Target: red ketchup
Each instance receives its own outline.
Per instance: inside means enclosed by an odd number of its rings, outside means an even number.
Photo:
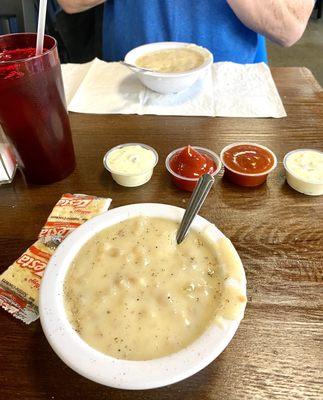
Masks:
[[[166,163],[167,168],[172,175],[173,182],[181,189],[188,191],[193,191],[200,176],[206,173],[214,174],[217,169],[217,165],[213,159],[206,153],[210,153],[206,149],[198,151],[189,145],[172,153],[171,154],[169,159]]]

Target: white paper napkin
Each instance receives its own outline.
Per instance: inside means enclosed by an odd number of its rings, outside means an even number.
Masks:
[[[216,116],[229,117],[268,117],[281,118],[287,115],[272,77],[269,67],[264,63],[242,65],[229,62],[213,63],[213,89],[215,110],[214,111]]]
[[[199,116],[254,117],[271,117],[278,118],[286,116],[286,113],[267,65],[263,63],[242,65],[228,62],[215,63],[209,73],[187,90],[178,94],[162,95],[147,89],[128,68],[116,62],[109,63],[96,59],[89,63],[83,64],[62,64],[62,70],[68,110],[81,113],[108,114],[143,114]]]

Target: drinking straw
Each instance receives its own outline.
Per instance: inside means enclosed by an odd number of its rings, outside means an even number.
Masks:
[[[37,56],[42,54],[43,50],[44,37],[45,27],[46,14],[47,4],[47,0],[40,0],[39,6],[38,23],[37,35],[36,50],[36,54]]]

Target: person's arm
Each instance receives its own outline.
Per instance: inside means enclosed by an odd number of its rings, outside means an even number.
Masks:
[[[227,2],[241,22],[251,29],[265,36],[271,40],[283,46],[288,47],[292,45],[300,39],[305,29],[314,6],[315,0],[227,0]]]
[[[71,14],[80,12],[85,11],[93,7],[105,2],[105,0],[57,0],[59,4],[65,12]]]

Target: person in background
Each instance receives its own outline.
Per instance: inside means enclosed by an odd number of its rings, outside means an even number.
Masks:
[[[103,23],[103,58],[108,61],[119,61],[133,48],[146,43],[165,41],[176,41],[196,43],[209,49],[213,54],[215,61],[230,61],[240,63],[252,63],[267,60],[262,35],[274,42],[287,47],[292,45],[299,40],[305,29],[316,0],[106,0],[57,0],[66,13],[78,13],[89,9],[104,2]]]

